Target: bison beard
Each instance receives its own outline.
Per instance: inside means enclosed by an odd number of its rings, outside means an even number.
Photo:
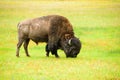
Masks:
[[[60,49],[64,50],[64,51],[66,55],[66,57],[77,57],[77,55],[80,51],[81,47],[81,43],[79,39],[74,36],[74,34],[72,26],[69,21],[65,17],[57,15],[48,15],[50,16],[45,16],[38,18],[33,19],[20,22],[18,25],[18,42],[17,47],[16,56],[19,57],[19,51],[22,44],[24,43],[24,47],[26,55],[29,56],[28,49],[28,45],[30,40],[34,41],[37,45],[40,42],[45,42],[47,43],[46,48],[46,53],[47,51],[46,55],[49,56],[49,52],[50,52],[54,55],[56,56],[54,57],[59,57],[57,53],[57,50]]]

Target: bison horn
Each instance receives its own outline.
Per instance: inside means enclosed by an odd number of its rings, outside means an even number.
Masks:
[[[71,38],[68,42],[69,45],[71,45]]]

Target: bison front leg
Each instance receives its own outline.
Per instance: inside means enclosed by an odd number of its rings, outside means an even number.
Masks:
[[[26,56],[30,57],[29,53],[28,52],[28,46],[30,39],[26,39],[24,42],[24,48],[26,55]]]
[[[53,45],[52,44],[52,48],[51,45],[48,44],[48,50],[51,51],[52,54],[55,55],[56,58],[60,57],[59,56],[57,53],[57,46]]]
[[[49,57],[49,54],[50,50],[48,48],[48,44],[47,44],[45,49],[46,53],[46,56]]]
[[[59,56],[57,53],[57,49],[51,49],[51,51],[48,47],[48,43],[46,46],[46,56],[50,57],[49,56],[49,55],[50,50],[53,56],[54,54],[57,59]]]
[[[52,54],[55,54],[55,57],[58,58],[59,58],[59,55],[57,54],[57,50],[58,49],[54,50],[53,49]]]

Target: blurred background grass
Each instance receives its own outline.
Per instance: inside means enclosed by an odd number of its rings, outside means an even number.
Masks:
[[[7,0],[0,1],[0,56],[0,79],[3,80],[89,80],[87,79],[94,80],[119,80],[120,78],[120,1],[118,0],[80,0],[72,1],[60,0],[41,1],[37,0],[31,1],[33,0],[19,0],[21,1],[15,0],[10,1],[8,0]],[[74,29],[75,35],[81,40],[82,44],[82,48],[81,52],[78,56],[78,58],[74,59],[65,58],[65,55],[63,51],[59,50],[58,54],[59,54],[61,58],[59,59],[54,58],[54,56],[50,56],[49,58],[45,57],[45,53],[44,49],[45,47],[45,43],[40,43],[37,47],[36,44],[31,41],[30,40],[29,51],[31,58],[27,58],[24,51],[22,47],[21,48],[20,54],[21,58],[16,58],[15,56],[17,40],[17,26],[18,22],[22,21],[22,20],[34,18],[47,15],[52,15],[50,14],[55,14],[64,16],[68,18],[72,24]]]

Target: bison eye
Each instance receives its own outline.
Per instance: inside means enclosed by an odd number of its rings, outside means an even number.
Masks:
[[[69,48],[71,47],[67,44],[65,44],[65,48]]]

